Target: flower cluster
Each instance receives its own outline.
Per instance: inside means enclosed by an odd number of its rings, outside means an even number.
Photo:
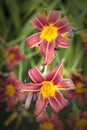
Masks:
[[[20,45],[12,46],[13,45],[6,46],[5,50],[4,52],[2,47],[1,52],[4,57],[6,61],[3,68],[2,69],[5,67],[5,69],[2,73],[0,70],[0,103],[5,102],[9,110],[14,110],[13,113],[14,116],[10,117],[5,123],[5,124],[9,124],[9,119],[11,123],[11,121],[18,116],[21,118],[25,117],[30,125],[32,122],[31,118],[35,118],[37,122],[39,125],[38,126],[39,130],[62,130],[64,129],[64,125],[67,124],[70,128],[74,126],[75,126],[74,130],[86,130],[87,128],[87,79],[85,75],[83,74],[78,73],[81,68],[77,68],[79,69],[77,70],[72,69],[77,66],[78,62],[83,54],[83,50],[81,53],[80,58],[77,55],[75,64],[71,67],[67,68],[67,63],[64,64],[65,58],[67,54],[70,58],[71,57],[69,48],[68,50],[68,54],[67,51],[62,55],[57,58],[56,53],[55,55],[56,50],[60,50],[61,52],[62,47],[64,51],[66,50],[65,49],[70,47],[74,48],[74,45],[69,45],[71,44],[71,40],[70,33],[73,32],[73,31],[69,22],[68,18],[61,14],[61,12],[57,10],[52,10],[54,11],[45,12],[39,15],[31,20],[31,24],[39,31],[35,34],[33,34],[25,39],[25,45],[27,44],[26,48],[30,49],[30,53],[32,49],[30,48],[37,47],[38,45],[40,57],[43,57],[42,61],[37,65],[40,67],[34,66],[33,62],[31,68],[28,69],[28,78],[29,76],[28,82],[22,75],[22,71],[27,70],[25,63],[25,61],[23,64],[25,68],[20,64],[20,66],[19,65],[19,62],[30,57],[31,57],[29,52],[28,56],[21,54],[21,49]],[[86,42],[81,42],[81,47],[83,47],[85,51],[86,54],[87,50],[87,42],[85,41]],[[65,116],[67,116],[63,119],[64,114],[60,114],[62,113],[64,108],[65,108]],[[70,61],[69,64],[73,64],[71,63],[74,62],[75,58],[73,57],[74,60]],[[67,122],[66,117],[70,117],[68,121]],[[73,59],[67,58],[66,63],[67,61]],[[18,73],[19,80],[18,78],[17,78],[16,73]],[[69,106],[70,104],[71,111],[69,111]],[[54,67],[54,64],[55,58],[56,60],[55,65]],[[19,66],[17,69],[14,68],[17,66]],[[32,107],[31,111],[27,111],[31,108]],[[72,51],[73,55],[74,55],[74,51]],[[18,121],[17,125],[18,125],[20,121]],[[33,117],[31,113],[33,113]],[[10,70],[15,69],[12,71]],[[26,74],[23,75],[24,77]],[[28,63],[32,61],[27,62]],[[84,73],[84,71],[81,72]],[[16,112],[16,117],[15,115]]]

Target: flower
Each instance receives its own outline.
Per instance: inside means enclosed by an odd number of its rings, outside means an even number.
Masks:
[[[8,108],[16,107],[14,106],[16,105],[18,100],[23,100],[25,96],[25,94],[20,92],[21,86],[22,88],[23,82],[22,81],[17,79],[15,74],[13,73],[15,72],[11,72],[7,78],[6,81],[2,80],[0,80],[0,91],[1,89],[0,94],[0,102],[4,101],[5,99],[7,102]]]
[[[40,126],[39,130],[63,130],[63,123],[62,122],[59,118],[55,113],[52,113],[50,117],[45,113],[42,113],[44,114],[40,116],[38,120],[40,124]]]
[[[19,64],[19,61],[23,60],[25,57],[25,55],[22,55],[20,51],[20,49],[21,49],[19,45],[14,46],[16,47],[12,46],[8,46],[6,50],[6,57],[7,65],[7,69],[11,69]]]
[[[80,111],[78,115],[79,116],[77,116],[73,119],[74,118],[69,118],[68,121],[68,125],[72,127],[74,126],[74,130],[86,130],[87,128],[87,112],[83,111]]]
[[[35,34],[28,37],[25,42],[26,42],[26,43],[30,48],[34,47],[39,44],[40,44],[40,52],[43,56],[44,54],[44,59],[43,64],[45,65],[50,63],[54,58],[55,57],[54,52],[54,48],[55,44],[59,46],[60,47],[67,48],[69,45],[69,39],[67,37],[68,32],[71,30],[70,27],[69,23],[66,17],[62,18],[60,18],[60,11],[59,11],[53,10],[55,11],[50,11],[48,15],[49,16],[45,16],[45,14],[41,14],[32,20],[31,22],[35,28],[37,28],[40,32]]]
[[[65,96],[71,99],[73,99],[77,98],[77,97],[81,99],[81,101],[86,101],[87,99],[86,95],[87,87],[87,78],[84,76],[80,74],[76,74],[72,73],[71,76],[71,78],[75,85],[75,89],[74,90],[70,90],[66,92],[65,91]]]
[[[68,103],[69,102],[65,99],[60,91],[61,90],[73,89],[74,87],[73,82],[69,79],[63,79],[62,72],[62,68],[61,68],[64,61],[64,60],[63,58],[60,62],[54,69],[47,73],[46,77],[43,77],[38,68],[34,67],[28,71],[29,76],[34,83],[28,83],[24,84],[24,86],[21,91],[25,92],[23,91],[38,93],[39,95],[38,100],[37,100],[34,113],[36,117],[43,113],[43,112],[46,108],[49,102],[51,106],[55,112],[58,112],[65,107]]]
[[[87,54],[87,41],[83,41],[85,42],[82,42],[82,46],[84,49],[86,56]]]

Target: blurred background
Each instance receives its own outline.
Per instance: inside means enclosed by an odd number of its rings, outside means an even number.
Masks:
[[[20,79],[24,81],[25,82],[29,81],[28,73],[28,69],[34,66],[40,67],[42,62],[42,57],[39,55],[38,48],[34,48],[30,49],[28,47],[25,43],[25,39],[32,34],[33,34],[38,31],[30,24],[30,20],[39,14],[44,12],[46,10],[50,11],[51,10],[61,10],[62,14],[62,15],[66,15],[71,25],[72,29],[72,31],[70,35],[71,41],[69,48],[65,49],[62,49],[58,51],[55,51],[55,56],[56,54],[55,60],[51,63],[50,68],[50,69],[54,67],[61,60],[59,59],[65,58],[64,68],[64,72],[65,76],[66,76],[72,72],[77,72],[82,74],[87,77],[87,0],[0,0],[0,76],[2,79],[2,75],[14,71],[18,79]],[[36,118],[31,118],[33,114],[31,114],[33,110],[31,109],[29,113],[24,110],[22,112],[24,112],[24,115],[28,115],[28,117],[26,116],[21,115],[21,111],[19,112],[19,113],[14,110],[11,111],[7,110],[6,105],[5,103],[0,103],[0,130],[20,130],[18,129],[25,130],[37,130],[38,128],[38,124],[35,119]],[[6,67],[7,65],[6,48],[10,46],[14,46],[19,45],[21,48],[21,54],[26,56],[23,60],[19,62],[18,66],[8,69]],[[66,114],[70,110],[71,106],[64,110],[62,114],[64,118]],[[84,48],[83,43],[86,42],[86,46]],[[29,119],[29,115],[30,113],[30,117]],[[6,123],[7,120],[7,125]]]

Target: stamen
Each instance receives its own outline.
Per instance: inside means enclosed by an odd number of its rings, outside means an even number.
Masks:
[[[43,27],[40,37],[42,39],[44,39],[48,41],[48,42],[52,42],[51,41],[56,39],[58,34],[58,28],[53,25],[54,24],[49,24],[49,26],[47,26],[47,25]]]

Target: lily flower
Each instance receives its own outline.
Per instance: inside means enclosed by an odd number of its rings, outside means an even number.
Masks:
[[[85,42],[82,42],[82,46],[84,49],[86,56],[87,54],[87,41],[83,41]]]
[[[43,113],[39,118],[38,120],[40,124],[39,127],[40,125],[39,130],[63,130],[63,124],[61,120],[59,118],[57,114],[53,113],[52,113],[50,117],[45,113]]]
[[[15,74],[13,73],[15,72],[11,72],[8,76],[6,80],[7,81],[1,80],[0,81],[0,102],[3,102],[4,100],[7,101],[8,108],[12,108],[16,106],[18,100],[24,100],[25,96],[25,93],[21,93],[20,90],[23,85],[23,82],[22,81],[17,79]]]
[[[22,87],[21,91],[29,92],[38,93],[39,96],[37,101],[36,104],[34,113],[36,117],[43,113],[46,108],[49,102],[51,106],[55,112],[58,112],[65,107],[68,103],[68,102],[63,96],[61,91],[60,93],[60,90],[64,90],[73,89],[74,88],[74,84],[73,84],[72,80],[68,79],[63,79],[62,72],[62,65],[64,61],[64,60],[63,58],[60,62],[54,69],[47,73],[47,74],[44,78],[38,68],[35,67],[31,68],[28,72],[29,76],[33,82],[34,83],[28,83],[24,84],[24,87]]]
[[[57,45],[58,47],[67,48],[69,46],[69,42],[70,44],[68,37],[67,39],[67,35],[71,30],[68,20],[66,17],[62,18],[60,18],[60,11],[59,11],[53,10],[55,11],[50,11],[47,16],[45,14],[41,14],[37,16],[37,17],[32,20],[31,21],[32,25],[37,29],[41,31],[28,37],[25,41],[26,43],[29,47],[30,48],[34,47],[40,44],[40,52],[42,56],[43,54],[44,58],[43,65],[49,64],[54,58],[55,57],[54,52],[54,46]]]
[[[12,46],[8,46],[6,50],[6,57],[7,65],[7,69],[11,69],[19,64],[19,62],[25,58],[25,55],[21,54],[21,50],[19,49],[21,49],[19,45],[15,46],[16,47]]]
[[[69,118],[68,120],[68,124],[71,128],[72,127],[74,126],[74,130],[86,130],[87,128],[87,112],[84,111],[80,111],[77,117],[73,119],[74,118]]]
[[[70,99],[74,99],[78,97],[78,99],[79,97],[81,101],[87,101],[87,95],[86,97],[87,89],[87,78],[84,76],[80,74],[76,74],[72,73],[71,76],[71,78],[73,82],[75,85],[75,89],[74,90],[70,90],[66,92],[65,93],[64,95]]]

